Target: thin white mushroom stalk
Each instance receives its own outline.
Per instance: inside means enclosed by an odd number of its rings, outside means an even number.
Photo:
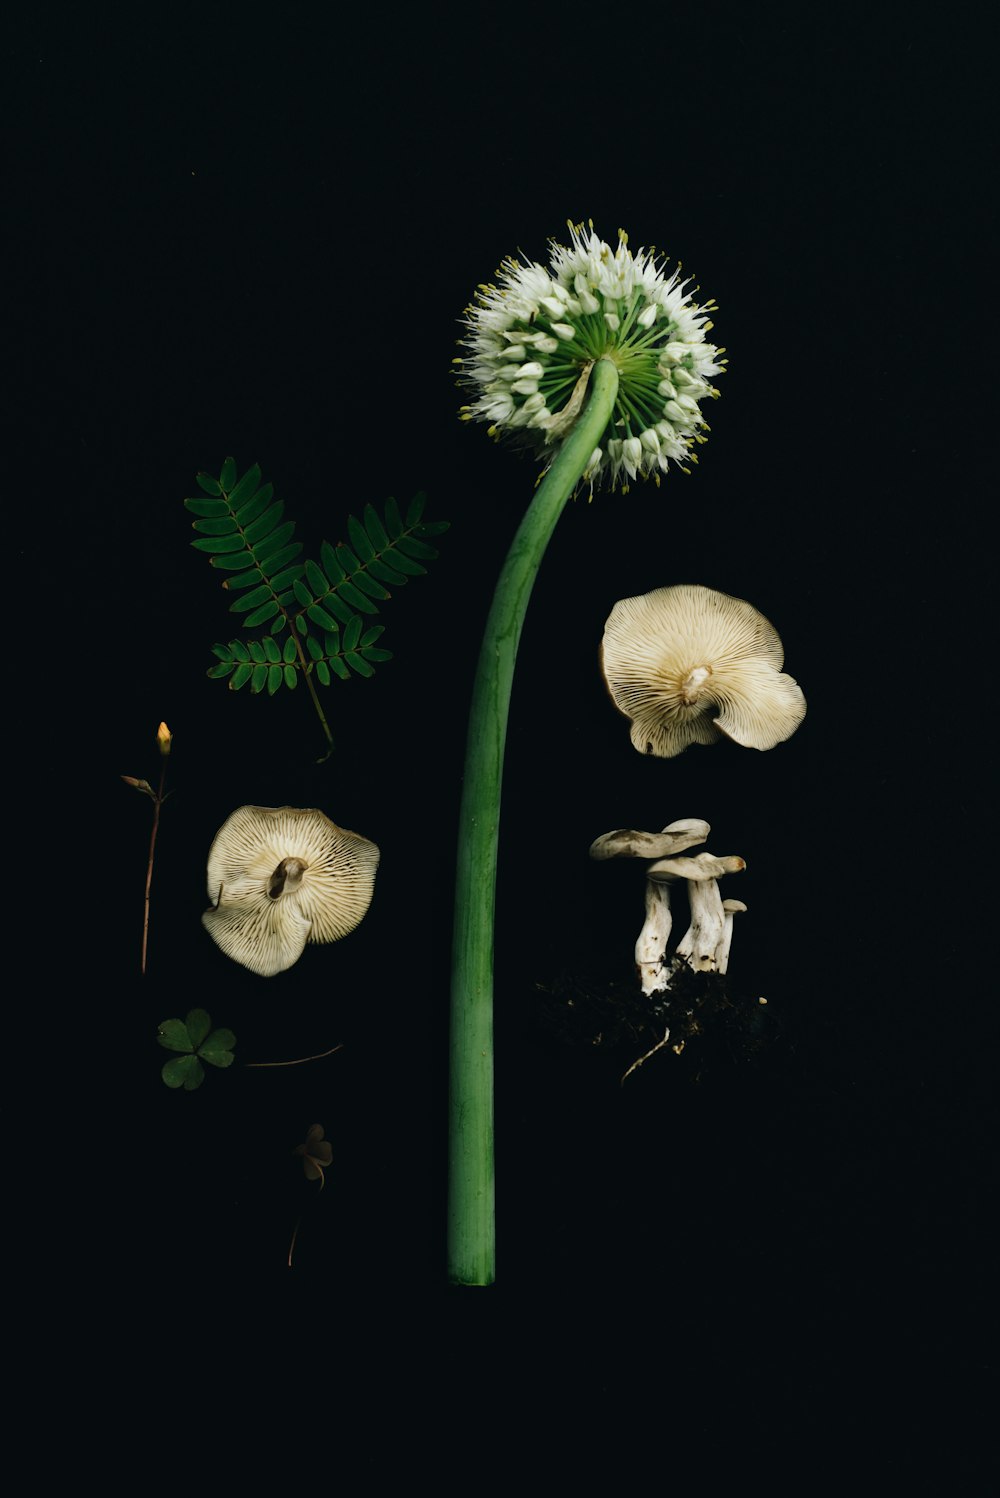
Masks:
[[[635,961],[643,994],[648,995],[666,988],[670,971],[666,958],[666,950],[672,926],[668,883],[646,880],[646,919],[635,945]]]
[[[675,953],[675,967],[685,962],[694,972],[717,972],[716,953],[725,938],[725,914],[717,880],[725,874],[739,872],[745,868],[744,860],[736,856],[717,858],[706,851],[694,857],[658,861],[647,870],[648,878],[685,879],[687,883],[691,918],[690,926],[678,943]]]
[[[723,937],[715,953],[716,970],[724,976],[728,970],[728,964],[732,941],[735,915],[740,912],[746,912],[747,907],[743,902],[733,899],[727,899],[723,901],[724,918],[724,928]]]
[[[676,964],[684,962],[696,972],[716,971],[715,954],[723,939],[725,922],[721,895],[716,881],[713,879],[688,883],[691,924],[678,943],[675,953]]]

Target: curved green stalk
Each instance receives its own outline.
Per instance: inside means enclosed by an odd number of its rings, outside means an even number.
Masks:
[[[555,525],[608,425],[619,382],[617,366],[603,357],[593,367],[587,403],[536,492],[516,534],[497,583],[480,652],[471,705],[459,829],[452,961],[449,1130],[448,1271],[452,1283],[489,1285],[495,1278],[494,1148],[493,1139],[493,948],[497,852],[504,748],[516,652],[534,580]]]

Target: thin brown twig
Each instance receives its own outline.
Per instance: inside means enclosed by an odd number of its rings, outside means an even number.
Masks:
[[[292,1262],[295,1245],[301,1220],[301,1218],[296,1222],[289,1248],[287,1262],[288,1267],[292,1268]]]
[[[141,975],[145,975],[147,967],[147,956],[151,890],[156,841],[161,807],[165,798],[164,791],[167,763],[167,758],[163,757],[158,791],[153,797],[154,808],[145,885],[144,902],[144,912],[141,955]]]
[[[326,1052],[315,1055],[288,1061],[257,1063],[243,1063],[248,1067],[260,1068],[267,1067],[284,1067],[296,1065],[324,1058],[343,1048],[343,1043],[339,1043]]]

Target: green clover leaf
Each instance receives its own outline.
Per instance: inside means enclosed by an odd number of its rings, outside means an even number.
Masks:
[[[237,1039],[231,1030],[224,1028],[212,1031],[210,1014],[201,1008],[191,1009],[183,1021],[175,1018],[163,1021],[158,1028],[157,1039],[159,1044],[168,1050],[184,1053],[174,1057],[165,1063],[161,1071],[162,1080],[170,1088],[192,1091],[200,1087],[205,1075],[202,1061],[223,1069],[232,1065],[234,1060],[232,1051]]]

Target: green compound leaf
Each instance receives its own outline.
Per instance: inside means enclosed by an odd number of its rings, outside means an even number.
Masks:
[[[195,1008],[189,1011],[184,1022],[174,1019],[165,1021],[158,1027],[158,1042],[170,1049],[188,1052],[166,1062],[161,1070],[162,1080],[170,1089],[192,1091],[201,1085],[205,1076],[202,1060],[218,1068],[226,1068],[232,1065],[234,1058],[232,1054],[236,1039],[232,1031],[224,1027],[212,1032],[210,1015],[203,1009]]]
[[[346,542],[321,542],[319,560],[302,557],[303,545],[295,539],[295,522],[285,519],[285,502],[275,499],[271,483],[262,483],[259,466],[254,464],[240,477],[234,459],[226,458],[218,479],[202,473],[197,478],[202,494],[185,500],[197,538],[190,543],[223,572],[222,587],[231,594],[229,611],[240,616],[244,630],[260,629],[264,637],[213,645],[214,662],[207,674],[214,679],[227,679],[229,689],[276,695],[282,685],[295,690],[303,668],[324,686],[355,675],[371,676],[375,664],[391,659],[391,652],[375,645],[384,628],[365,623],[408,579],[425,574],[424,563],[439,555],[426,539],[448,529],[447,522],[423,521],[426,495],[416,494],[403,515],[395,498],[386,500],[382,514],[370,503],[346,519]],[[323,633],[323,644],[310,631],[310,625]],[[292,623],[293,629],[281,640],[276,639]]]

